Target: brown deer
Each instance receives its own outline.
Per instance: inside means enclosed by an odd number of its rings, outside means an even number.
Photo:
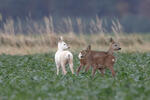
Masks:
[[[88,63],[87,64],[87,59],[82,57],[86,56],[83,54],[86,54],[87,51],[86,50],[82,50],[82,52],[81,50],[78,56],[78,57],[80,61],[80,65],[77,70],[77,76],[84,65],[85,67]],[[88,48],[87,47],[87,49],[88,49]]]
[[[104,75],[104,71],[107,67],[108,68],[111,70],[112,74],[112,76],[115,76],[115,72],[113,68],[113,66],[115,62],[115,56],[113,55],[114,51],[116,51],[121,50],[120,46],[118,42],[115,42],[111,37],[110,42],[111,42],[110,45],[109,50],[107,52],[99,51],[93,51],[91,50],[91,46],[88,46],[87,50],[85,50],[81,51],[79,55],[81,56],[79,57],[85,60],[81,60],[80,58],[80,66],[77,71],[77,75],[78,74],[81,68],[81,66],[87,66],[85,71],[87,72],[91,65],[93,68],[92,74],[93,78],[97,69],[103,74],[101,75]]]
[[[89,65],[93,62],[89,61],[87,61],[89,60],[85,58],[87,57],[85,57],[89,49],[90,51],[91,47],[90,45],[89,45],[86,50],[81,50],[78,56],[78,57],[80,61],[80,65],[77,70],[77,75],[78,75],[81,69],[85,66],[87,66],[85,70],[87,72],[89,68],[91,65]],[[95,51],[93,52],[91,51],[93,54],[97,56],[97,55],[101,56],[102,55],[98,55],[101,54],[101,51]],[[99,71],[102,73],[103,73],[103,69],[99,68]],[[103,75],[104,74],[102,74],[102,75]]]

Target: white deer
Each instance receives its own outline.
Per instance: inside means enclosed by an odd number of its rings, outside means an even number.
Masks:
[[[60,66],[62,67],[62,71],[65,76],[67,72],[65,68],[66,64],[69,64],[70,69],[72,73],[73,74],[74,74],[73,65],[73,56],[71,52],[67,50],[67,49],[71,48],[63,41],[63,37],[60,37],[58,41],[58,49],[56,53],[55,54],[55,61],[57,69],[57,76],[59,74],[59,70]]]

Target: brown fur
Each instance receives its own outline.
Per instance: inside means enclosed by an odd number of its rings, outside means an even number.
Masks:
[[[85,71],[87,72],[90,66],[94,67],[93,68],[92,74],[93,78],[97,69],[103,74],[101,75],[104,75],[104,71],[107,67],[108,68],[111,70],[112,74],[112,76],[115,76],[115,72],[113,68],[113,66],[115,62],[115,56],[113,56],[114,51],[120,50],[121,49],[119,43],[113,41],[115,40],[111,39],[111,43],[108,51],[106,52],[96,51],[92,51],[90,45],[85,52],[81,55],[83,56],[82,58],[86,59],[84,63],[87,66]],[[77,72],[78,74],[81,68],[77,68],[79,69]],[[81,66],[83,62],[80,61],[81,65],[80,63]]]
[[[87,57],[85,57],[88,51],[88,49],[91,47],[88,47],[87,50],[82,50],[80,53],[82,54],[82,58],[80,60],[80,65],[77,70],[77,75],[78,75],[81,69],[85,66],[87,66],[85,70],[87,72],[89,68],[91,65],[89,64],[93,63],[87,59],[85,58]],[[103,53],[99,51],[91,51],[92,55],[96,55],[94,56],[97,57],[102,56]],[[99,68],[99,71],[102,73],[103,73],[103,69]],[[97,64],[97,66],[98,66],[98,65]],[[102,75],[103,75],[104,74],[102,74]]]
[[[87,64],[87,60],[83,58],[81,58],[80,61],[80,65],[77,70],[77,76],[84,65],[85,67]]]

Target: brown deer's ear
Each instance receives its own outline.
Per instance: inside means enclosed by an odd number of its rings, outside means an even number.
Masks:
[[[91,50],[91,45],[88,45],[87,50]]]
[[[113,43],[114,43],[114,42],[113,38],[110,38],[110,42]]]
[[[58,39],[58,41],[63,41],[63,37],[61,35]]]

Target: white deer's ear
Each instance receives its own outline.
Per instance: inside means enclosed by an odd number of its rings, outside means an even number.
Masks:
[[[58,40],[59,41],[63,41],[63,37],[61,35]]]

